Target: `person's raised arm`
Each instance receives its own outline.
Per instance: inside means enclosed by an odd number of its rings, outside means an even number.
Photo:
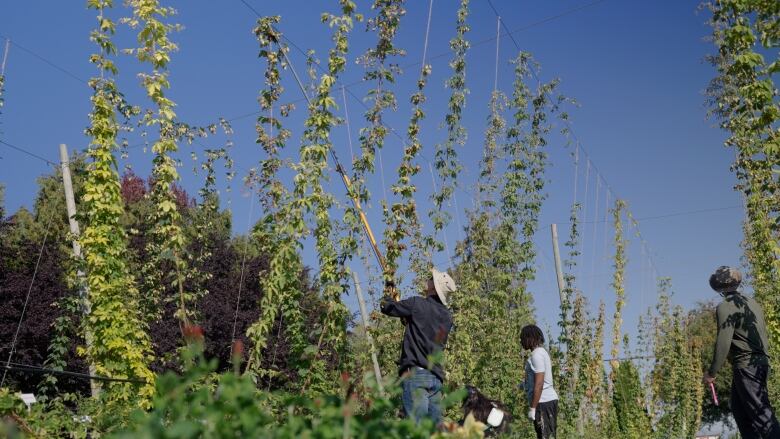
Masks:
[[[395,302],[390,296],[384,296],[380,303],[380,309],[383,314],[394,317],[407,318],[412,316],[414,301],[418,298],[411,298]]]

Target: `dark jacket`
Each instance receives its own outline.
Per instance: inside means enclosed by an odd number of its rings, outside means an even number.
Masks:
[[[731,361],[732,365],[735,369],[769,364],[768,351],[768,337],[763,312],[759,304],[752,298],[736,292],[725,294],[724,301],[717,306],[716,313],[718,329],[713,360],[708,371],[711,376],[715,376],[727,358]]]
[[[419,367],[431,370],[440,380],[444,381],[444,372],[439,360],[432,365],[428,361],[430,356],[441,354],[452,326],[452,314],[438,299],[431,297],[414,297],[396,302],[389,298],[382,299],[381,312],[389,316],[405,318],[407,322],[401,348],[401,355],[399,361],[399,375],[411,367]]]

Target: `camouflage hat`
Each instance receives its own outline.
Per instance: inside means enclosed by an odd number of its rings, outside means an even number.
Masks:
[[[742,275],[738,269],[726,266],[721,266],[710,276],[709,283],[714,290],[721,293],[732,292],[737,290],[742,280]]]

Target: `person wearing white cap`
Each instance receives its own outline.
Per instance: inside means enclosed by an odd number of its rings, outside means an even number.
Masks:
[[[405,416],[414,419],[418,424],[422,418],[431,418],[436,426],[441,422],[442,416],[441,410],[442,386],[444,378],[444,371],[439,361],[453,323],[452,315],[447,306],[447,295],[456,290],[455,282],[447,273],[432,269],[425,292],[425,297],[414,297],[396,302],[388,297],[383,298],[380,306],[383,314],[404,319],[406,323],[401,349],[401,355],[399,361],[399,375],[404,377],[402,384],[402,399]]]

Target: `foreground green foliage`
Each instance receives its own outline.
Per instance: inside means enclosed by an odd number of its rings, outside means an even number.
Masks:
[[[373,385],[367,384],[372,393],[361,400],[349,391],[352,383],[349,375],[342,374],[338,392],[315,396],[294,393],[279,393],[259,391],[250,377],[237,373],[242,349],[240,345],[234,347],[236,371],[219,374],[215,372],[216,363],[203,358],[203,340],[198,327],[184,330],[190,344],[182,352],[183,374],[168,372],[158,378],[151,411],[138,410],[132,414],[126,427],[117,428],[115,414],[85,400],[58,400],[33,406],[34,410],[28,412],[21,399],[4,389],[0,390],[0,432],[6,437],[61,437],[84,438],[88,432],[93,436],[116,438],[182,438],[205,437],[216,438],[239,437],[295,438],[306,437],[331,438],[429,438],[434,431],[430,420],[417,425],[412,421],[395,416],[399,388],[396,384],[388,387],[389,398],[380,396]],[[470,421],[464,430],[453,428],[453,432],[437,434],[438,438],[480,438],[483,426]],[[445,398],[444,405],[456,404],[464,396],[463,392],[455,392]]]

